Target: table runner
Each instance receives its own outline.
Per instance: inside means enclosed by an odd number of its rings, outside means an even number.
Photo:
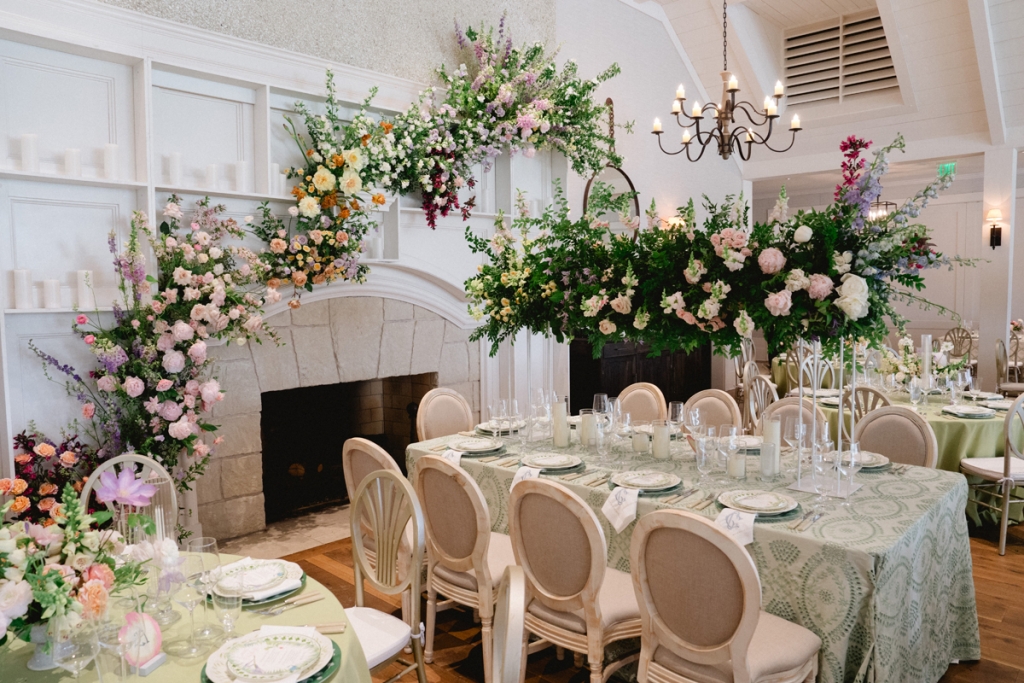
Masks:
[[[264,624],[291,626],[344,622],[348,622],[343,608],[337,599],[325,586],[308,576],[302,595],[311,595],[317,591],[326,597],[321,601],[288,610],[275,617],[266,618],[244,611],[235,630],[242,635],[258,629]],[[9,645],[0,647],[0,678],[6,683],[54,683],[74,680],[70,673],[60,669],[44,672],[34,672],[25,668],[35,646],[18,640]],[[363,652],[353,628],[349,627],[344,633],[326,636],[339,645],[342,657],[341,667],[331,680],[336,682],[355,683],[371,683],[371,678]],[[148,683],[197,683],[208,655],[186,661],[168,656],[168,661],[144,679]],[[186,610],[175,607],[184,617],[168,628],[164,634],[165,642],[187,636],[189,621]],[[97,680],[93,663],[81,676],[81,680],[93,682]],[[242,558],[237,556],[221,554],[222,565]],[[196,613],[197,624],[202,617],[201,606]]]
[[[857,475],[864,487],[854,495],[854,510],[834,509],[804,533],[793,532],[782,522],[757,522],[754,543],[747,547],[757,565],[761,578],[764,610],[807,627],[822,638],[820,682],[938,681],[952,660],[980,659],[980,643],[965,508],[968,487],[962,474],[913,467],[904,475],[888,472]],[[493,531],[508,533],[507,502],[514,471],[463,457],[462,467],[478,482],[489,505]],[[608,543],[608,566],[628,572],[630,539],[635,522],[618,535],[599,511],[611,491],[606,485],[595,489],[570,482],[566,485],[594,508]],[[614,471],[648,468],[677,473],[690,486],[698,476],[692,456],[679,455],[668,461],[636,456],[623,445],[616,445],[607,462],[593,467]],[[769,485],[756,480],[756,475],[734,485],[709,487],[716,493],[735,488],[785,489],[794,477]],[[446,438],[411,444],[406,453],[411,477],[417,460]],[[640,496],[638,516],[666,506],[653,497]],[[785,491],[805,505],[814,495]],[[699,514],[714,518],[720,509],[714,504]],[[758,472],[757,458],[748,458],[747,472]],[[575,451],[592,465],[595,457]],[[510,443],[510,453],[518,453],[518,443]],[[792,465],[795,458],[787,456],[783,461]]]

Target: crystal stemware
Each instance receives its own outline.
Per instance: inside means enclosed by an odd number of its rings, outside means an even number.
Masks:
[[[191,624],[189,629],[187,638],[177,641],[165,644],[164,649],[169,655],[187,659],[199,657],[206,653],[206,649],[197,639],[197,633],[194,611],[200,604],[205,602],[206,595],[204,553],[190,553],[185,555],[182,569],[184,577],[173,597],[174,602],[188,610]]]
[[[220,560],[217,540],[212,537],[200,537],[186,540],[186,548],[188,552],[202,554],[204,570],[202,577],[203,588],[205,592],[204,598],[209,596],[215,583],[219,579],[220,565]],[[222,630],[211,618],[211,606],[208,600],[204,599],[203,606],[203,624],[196,632],[196,638],[200,640],[211,640],[219,638],[222,634]]]
[[[74,623],[65,618],[59,620],[57,624],[51,626],[53,633],[52,654],[54,662],[60,667],[71,673],[76,680],[80,677],[81,672],[96,658],[100,649],[97,630],[94,624],[87,621]]]

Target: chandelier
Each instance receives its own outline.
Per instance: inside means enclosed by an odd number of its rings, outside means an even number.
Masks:
[[[882,201],[880,197],[870,204],[868,216],[868,220],[874,222],[886,218],[896,211],[897,206],[896,202]]]
[[[774,152],[786,152],[793,146],[797,131],[802,130],[798,114],[793,116],[790,127],[793,138],[785,149],[776,149],[767,143],[773,132],[775,120],[779,118],[778,111],[779,100],[785,95],[781,81],[776,83],[774,95],[765,98],[762,110],[756,111],[754,105],[745,101],[737,102],[736,95],[739,91],[737,79],[727,69],[727,0],[723,0],[723,69],[721,73],[723,87],[721,103],[709,103],[703,106],[698,102],[694,103],[690,114],[686,114],[683,107],[686,100],[683,84],[679,86],[672,104],[672,114],[682,129],[681,148],[673,152],[666,150],[662,144],[661,136],[663,132],[660,119],[655,118],[652,133],[657,136],[659,147],[664,154],[677,155],[684,151],[689,161],[698,161],[713,142],[717,144],[718,154],[726,160],[735,152],[744,160],[749,159],[754,145],[761,145]],[[702,130],[701,124],[707,113],[715,120],[710,130]],[[749,123],[738,126],[736,119],[736,111],[742,111]],[[690,154],[693,142],[701,147],[695,158]],[[767,130],[756,130],[767,124]],[[690,128],[695,129],[691,135]]]

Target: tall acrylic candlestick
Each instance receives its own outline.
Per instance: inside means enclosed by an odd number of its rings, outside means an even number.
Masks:
[[[844,359],[845,351],[845,340],[841,340],[839,352],[839,373],[838,386],[841,398],[838,410],[838,419],[839,429],[837,435],[837,452],[839,460],[841,466],[843,454],[843,436],[844,416],[844,408],[845,400],[842,399],[844,388],[844,375],[845,363]],[[839,491],[839,483],[841,476],[840,467],[837,466],[837,494]]]

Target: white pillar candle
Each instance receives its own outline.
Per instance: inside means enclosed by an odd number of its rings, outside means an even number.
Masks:
[[[728,455],[727,468],[729,477],[736,479],[744,479],[746,476],[746,455],[742,450],[738,450]]]
[[[168,157],[168,174],[167,178],[170,185],[174,187],[180,187],[182,179],[182,158],[180,152],[172,152]]]
[[[596,445],[596,417],[593,411],[581,411],[581,418],[579,428],[580,442],[582,446],[587,447],[592,445]]]
[[[210,164],[206,166],[205,183],[205,187],[208,189],[217,189],[217,177],[218,169],[216,164]]]
[[[670,433],[668,422],[663,420],[659,420],[652,422],[652,449],[653,457],[660,459],[669,459]]]
[[[648,452],[650,445],[650,438],[647,432],[639,429],[638,430],[638,425],[633,427],[631,443],[633,452],[644,453]]]
[[[289,192],[288,185],[288,179],[286,174],[280,173],[277,178],[278,190],[276,194],[279,196],[288,196]]]
[[[652,131],[656,133],[662,132],[662,125],[659,118],[655,118],[653,124]]]
[[[272,196],[280,196],[283,194],[283,190],[281,180],[280,165],[277,163],[271,163],[270,186],[268,189],[268,193]]]
[[[239,192],[247,192],[247,163],[244,161],[235,161],[235,189]]]
[[[81,154],[79,149],[73,148],[67,148],[65,151],[65,174],[70,177],[81,177],[82,173],[81,160]]]
[[[779,453],[778,447],[774,444],[765,441],[761,445],[760,454],[760,461],[761,475],[763,479],[771,479],[778,475],[780,470]]]
[[[88,270],[79,270],[77,273],[77,301],[79,310],[94,310],[96,306],[94,293],[92,289],[92,271]]]
[[[61,307],[61,300],[60,281],[55,279],[47,279],[43,281],[43,300],[44,308],[49,309],[57,309]]]
[[[32,133],[26,133],[21,136],[21,171],[31,173],[39,173],[39,163],[36,142],[37,144],[37,135]]]
[[[926,389],[932,388],[930,382],[932,361],[932,335],[924,333],[921,337],[921,358],[922,380]]]
[[[104,170],[105,178],[109,180],[116,180],[119,178],[118,147],[117,143],[107,143],[104,148]]]
[[[569,428],[567,420],[567,408],[566,399],[559,397],[552,403],[553,427],[553,439],[555,447],[563,448],[569,446]]]
[[[32,279],[30,270],[13,270],[14,282],[15,308],[23,310],[34,308]]]

